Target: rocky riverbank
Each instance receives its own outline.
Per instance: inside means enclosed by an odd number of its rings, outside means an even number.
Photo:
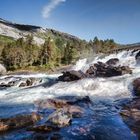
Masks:
[[[124,121],[130,128],[133,132],[137,134],[140,139],[140,78],[138,78],[134,80],[132,84],[133,86],[134,95],[135,95],[134,99],[133,99],[124,106],[123,107],[120,113]]]
[[[128,140],[136,140],[139,135],[139,121],[140,115],[139,102],[140,74],[139,72],[138,59],[136,60],[132,53],[125,52],[118,55],[119,56],[114,55],[110,57],[95,60],[95,61],[88,63],[88,61],[82,60],[75,67],[70,70],[63,70],[66,71],[62,74],[51,75],[38,73],[14,73],[0,77],[0,113],[0,138],[7,140],[11,139],[14,140],[26,140],[24,139],[33,140],[48,140],[46,139],[55,140],[70,140],[68,139],[77,140],[82,140],[86,139],[91,140],[109,140],[111,139],[116,140],[120,139],[121,140],[127,139]]]

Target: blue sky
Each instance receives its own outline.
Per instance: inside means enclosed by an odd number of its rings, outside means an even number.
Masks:
[[[0,17],[5,19],[19,23],[38,25],[43,27],[50,28],[69,33],[77,36],[83,39],[89,40],[97,36],[101,39],[113,38],[116,42],[124,44],[127,43],[131,43],[140,42],[140,0],[0,0]]]

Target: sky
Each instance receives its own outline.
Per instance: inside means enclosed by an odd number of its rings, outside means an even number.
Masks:
[[[77,36],[82,39],[88,40],[93,39],[96,35],[100,39],[114,39],[118,43],[122,44],[126,44],[140,42],[140,0],[0,0],[0,17],[13,22],[26,24],[37,25],[41,26],[45,28],[51,28]]]

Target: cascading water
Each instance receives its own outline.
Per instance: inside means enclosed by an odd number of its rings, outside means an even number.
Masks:
[[[117,107],[121,101],[124,101],[133,98],[132,93],[132,88],[131,83],[135,78],[140,77],[140,67],[136,63],[135,56],[137,52],[128,51],[124,51],[117,54],[112,54],[108,56],[102,56],[102,55],[92,59],[92,61],[87,59],[78,60],[77,64],[71,69],[78,70],[82,70],[84,73],[88,69],[90,65],[99,61],[104,62],[112,58],[117,58],[120,60],[118,65],[127,66],[131,67],[133,70],[133,75],[128,74],[121,76],[114,77],[108,78],[89,78],[81,80],[74,82],[61,82],[55,83],[55,79],[62,74],[50,75],[45,74],[25,75],[13,75],[7,82],[6,77],[9,76],[0,77],[0,83],[11,82],[14,78],[18,78],[22,79],[32,77],[41,78],[43,79],[42,83],[31,87],[25,88],[13,87],[0,90],[0,117],[8,117],[17,114],[31,112],[35,109],[33,105],[36,100],[51,98],[62,96],[88,96],[92,99],[93,103],[93,107],[91,109],[93,112],[91,121],[91,116],[87,116],[87,120],[83,120],[83,124],[77,122],[73,122],[73,124],[77,123],[77,125],[86,125],[84,123],[91,123],[88,127],[92,127],[92,130],[97,139],[110,140],[110,139],[117,140],[134,140],[138,138],[133,134],[132,135],[130,131],[127,127],[123,122],[119,116]],[[64,132],[68,136],[67,132],[76,130],[73,128],[69,128],[66,133],[65,129]],[[75,135],[73,131],[74,136]]]

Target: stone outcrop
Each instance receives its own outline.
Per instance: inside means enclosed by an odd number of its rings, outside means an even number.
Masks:
[[[137,99],[134,99],[129,103],[123,107],[120,113],[124,121],[130,128],[133,132],[139,135],[140,125],[140,98],[135,98]]]
[[[118,76],[126,74],[132,74],[132,70],[127,66],[111,66],[105,63],[99,62],[91,66],[90,67],[86,72],[86,73],[90,78],[90,75],[94,75],[94,77],[107,77]]]
[[[68,82],[73,81],[79,80],[84,78],[88,78],[103,77],[107,77],[118,76],[126,74],[132,74],[132,70],[127,66],[117,66],[117,65],[119,61],[117,58],[114,58],[109,60],[105,63],[101,62],[98,62],[90,66],[88,70],[84,73],[81,71],[76,71],[72,70],[72,71],[63,72],[63,75],[58,77],[58,81]]]
[[[27,127],[34,124],[35,123],[41,119],[41,116],[35,113],[31,113],[33,114],[25,115],[20,115],[9,118],[0,119],[0,132],[2,132],[12,130],[19,128]]]
[[[63,72],[63,75],[58,77],[59,82],[60,81],[65,81],[63,82],[68,81],[74,81],[79,80],[87,77],[86,76],[82,71],[77,71],[71,70],[73,71],[69,71]]]

